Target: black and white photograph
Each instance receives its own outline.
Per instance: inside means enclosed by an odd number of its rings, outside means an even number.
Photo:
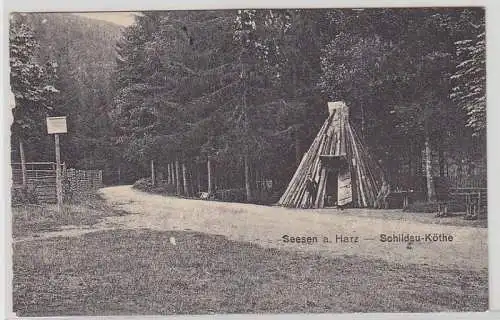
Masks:
[[[486,7],[397,7],[163,10],[88,12],[11,12],[8,17],[9,105],[5,107],[11,115],[9,152],[12,277],[12,313],[19,317],[268,314],[485,312],[489,309],[487,140],[486,101]]]

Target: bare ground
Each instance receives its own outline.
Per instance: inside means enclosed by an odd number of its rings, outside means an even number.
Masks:
[[[135,190],[128,186],[120,186],[102,189],[100,194],[115,208],[138,214],[113,217],[107,217],[103,223],[121,228],[130,229],[146,228],[159,231],[176,230],[196,231],[210,234],[223,235],[232,240],[255,243],[264,247],[315,253],[328,257],[351,255],[372,259],[381,259],[392,263],[415,264],[466,270],[486,270],[488,262],[487,257],[487,229],[480,228],[429,223],[406,219],[396,219],[395,214],[387,210],[385,218],[381,210],[351,209],[340,212],[334,209],[304,210],[236,203],[230,203],[183,199],[150,194]],[[418,242],[408,248],[406,243],[384,243],[379,240],[381,234],[391,235],[405,233],[423,236],[427,234],[438,235],[443,233],[454,237],[452,242]],[[282,235],[318,237],[319,242],[312,244],[299,244],[283,243]],[[358,237],[359,243],[335,243],[337,235]],[[322,237],[329,237],[330,243],[324,243]],[[388,220],[387,213],[393,217]]]

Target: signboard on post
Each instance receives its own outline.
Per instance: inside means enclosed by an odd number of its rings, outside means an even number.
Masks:
[[[47,124],[47,128],[48,134],[54,134],[55,143],[56,161],[56,187],[58,208],[60,212],[62,212],[63,194],[62,181],[61,166],[60,147],[59,138],[59,134],[63,133],[67,133],[67,129],[66,118],[67,117],[63,116],[58,117],[46,117]]]
[[[67,133],[67,131],[66,116],[62,116],[58,117],[48,117],[46,118],[47,122],[47,128],[48,134],[52,134]]]

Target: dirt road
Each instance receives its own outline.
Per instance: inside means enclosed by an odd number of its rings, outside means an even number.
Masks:
[[[487,268],[487,229],[422,223],[411,221],[370,218],[368,210],[353,209],[347,214],[333,210],[306,210],[261,206],[248,204],[190,200],[144,193],[133,189],[129,186],[106,187],[100,191],[104,198],[116,208],[137,214],[106,218],[106,224],[112,224],[125,229],[147,228],[155,230],[189,230],[222,235],[237,241],[253,242],[265,247],[271,247],[288,250],[315,252],[322,255],[336,256],[341,255],[354,255],[404,264],[423,264],[461,269],[480,270]],[[417,241],[408,247],[407,242],[381,242],[382,235],[394,236],[408,234],[421,237],[421,241]],[[286,243],[282,240],[284,235],[291,237],[310,237],[313,242],[309,244]],[[360,215],[353,214],[355,210],[360,210]],[[448,241],[432,241],[437,239],[444,240],[445,236]],[[324,242],[326,236],[329,242]]]

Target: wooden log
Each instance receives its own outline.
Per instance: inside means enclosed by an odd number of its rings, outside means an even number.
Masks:
[[[357,173],[356,175],[357,168],[357,164],[356,160],[353,155],[352,144],[349,143],[346,147],[347,147],[346,151],[348,160],[349,162],[349,166],[351,174],[352,196],[353,203],[357,206],[360,207],[361,205],[359,199],[359,185],[357,182]]]
[[[376,178],[382,176],[381,172],[375,173],[372,171],[380,170],[377,163],[374,162],[370,155],[366,150],[361,142],[360,138],[355,131],[351,127],[351,131],[357,146],[360,150],[361,157],[360,161],[361,161],[362,168],[365,172],[365,176],[364,180],[367,185],[367,195],[371,203],[370,206],[374,205],[382,184],[383,183]]]
[[[370,189],[367,178],[366,171],[365,163],[364,162],[361,154],[359,150],[358,146],[354,141],[353,145],[355,149],[356,159],[359,163],[358,167],[359,173],[359,179],[358,183],[359,183],[361,187],[364,205],[365,206],[369,206],[370,200]]]
[[[318,185],[318,190],[315,203],[315,208],[323,208],[324,206],[324,201],[327,177],[326,176],[326,169],[324,166],[321,170],[320,179]]]
[[[346,117],[345,111],[341,113],[339,128],[340,128],[339,133],[340,148],[339,153],[341,155],[346,155],[347,134],[346,129],[347,115]]]
[[[319,188],[319,184],[321,177],[321,167],[320,156],[319,158],[320,153],[316,152],[312,158],[308,165],[309,167],[309,171],[308,169],[307,174],[310,174],[312,179],[318,183],[318,191],[320,191]],[[307,177],[308,176],[302,177],[301,185],[305,190],[305,184]],[[321,147],[324,146],[325,140],[324,138],[320,143],[320,145],[317,150],[321,150]],[[306,200],[307,199],[302,199],[302,204],[305,204]],[[302,197],[306,197],[306,195],[302,194]],[[299,200],[300,202],[300,197]]]
[[[361,139],[357,133],[353,128],[350,128],[353,133],[353,134],[361,152],[362,152],[364,161],[369,172],[372,180],[374,181],[377,187],[377,189],[380,189],[382,182],[381,180],[380,182],[380,177],[382,177],[382,173],[381,169],[378,164],[372,159],[371,155],[366,149],[362,143]]]
[[[372,187],[368,180],[369,178],[366,173],[366,162],[364,157],[364,153],[360,149],[362,146],[356,139],[355,133],[349,125],[348,129],[349,133],[349,138],[354,151],[354,156],[358,164],[357,167],[358,176],[357,181],[360,189],[362,206],[369,206],[373,200],[373,196],[371,192]]]
[[[293,206],[293,198],[295,194],[299,191],[301,181],[301,177],[307,169],[307,165],[310,161],[312,155],[316,148],[318,138],[315,139],[307,152],[303,155],[302,159],[289,184],[285,192],[280,199],[278,203],[286,204]]]
[[[307,170],[307,166],[316,150],[317,146],[319,142],[319,137],[316,137],[307,152],[303,156],[298,168],[297,169],[292,178],[287,189],[280,200],[280,202],[285,202],[291,201],[291,198],[300,186],[301,175],[303,175],[305,170]],[[320,130],[320,133],[325,129],[325,123]]]
[[[363,175],[361,171],[361,167],[362,165],[360,162],[359,154],[356,143],[353,143],[352,146],[354,153],[354,157],[358,163],[357,167],[358,181],[357,181],[359,185],[360,189],[361,200],[362,206],[367,206],[366,196],[364,188],[363,179]],[[354,138],[352,132],[352,131],[350,131],[350,134],[354,142]]]

